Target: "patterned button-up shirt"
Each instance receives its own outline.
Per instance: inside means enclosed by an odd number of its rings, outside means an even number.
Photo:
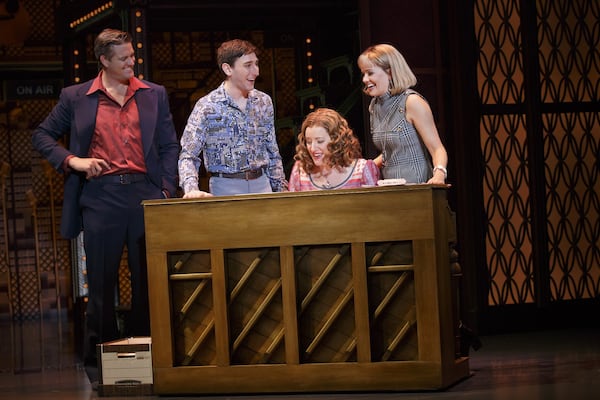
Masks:
[[[223,82],[218,88],[198,100],[189,117],[181,139],[181,152],[179,158],[179,173],[180,183],[185,193],[198,189],[198,171],[202,162],[200,155],[202,154],[206,170],[212,173],[234,173],[264,168],[274,191],[283,191],[287,186],[274,128],[274,110],[271,98],[267,94],[255,89],[250,92],[245,110],[241,110],[226,92]]]

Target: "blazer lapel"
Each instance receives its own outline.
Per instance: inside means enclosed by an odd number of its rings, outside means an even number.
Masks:
[[[140,128],[142,137],[142,141],[145,155],[147,155],[153,143],[153,134],[156,128],[157,102],[155,90],[149,89],[140,89],[136,91],[135,97],[138,108],[140,123]]]
[[[76,140],[71,140],[71,143],[78,143],[80,147],[78,152],[74,149],[70,149],[80,155],[87,155],[93,135],[95,127],[97,107],[98,107],[98,94],[94,93],[90,95],[86,94],[91,84],[82,86],[78,92],[75,101],[75,105],[74,109],[76,110],[74,118],[75,124],[74,128],[71,133],[78,136]]]

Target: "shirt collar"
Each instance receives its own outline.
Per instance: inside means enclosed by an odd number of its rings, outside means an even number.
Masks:
[[[216,91],[216,96],[215,100],[230,104],[235,105],[235,103],[231,97],[227,92],[224,87],[225,81],[223,81]],[[256,101],[257,97],[256,89],[252,89],[248,94],[248,101],[253,103]]]
[[[102,77],[103,71],[101,70],[98,75],[93,81],[91,86],[85,95],[89,95],[97,91],[101,91],[106,93],[106,89],[102,82]],[[149,87],[147,84],[135,77],[132,77],[129,82],[128,93],[134,93],[140,89],[148,89]]]

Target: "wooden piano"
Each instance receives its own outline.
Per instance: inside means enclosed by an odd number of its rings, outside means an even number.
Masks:
[[[445,186],[409,185],[311,192],[261,194],[193,199],[144,201],[152,339],[152,359],[155,394],[202,394],[429,390],[442,389],[470,375],[468,358],[459,355],[456,270],[460,268],[453,257],[453,245],[456,239],[454,217],[448,205]]]

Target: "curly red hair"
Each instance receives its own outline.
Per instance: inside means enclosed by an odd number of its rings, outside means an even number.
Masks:
[[[306,145],[305,133],[307,128],[318,126],[324,128],[328,133],[331,140],[328,145],[328,149],[330,153],[325,160],[325,164],[332,168],[340,169],[351,165],[354,160],[362,157],[362,151],[360,143],[349,126],[347,120],[335,110],[327,108],[319,108],[307,115],[302,124],[300,132],[298,136],[298,143],[294,159],[300,162],[303,169],[308,173],[316,172],[315,165]]]

